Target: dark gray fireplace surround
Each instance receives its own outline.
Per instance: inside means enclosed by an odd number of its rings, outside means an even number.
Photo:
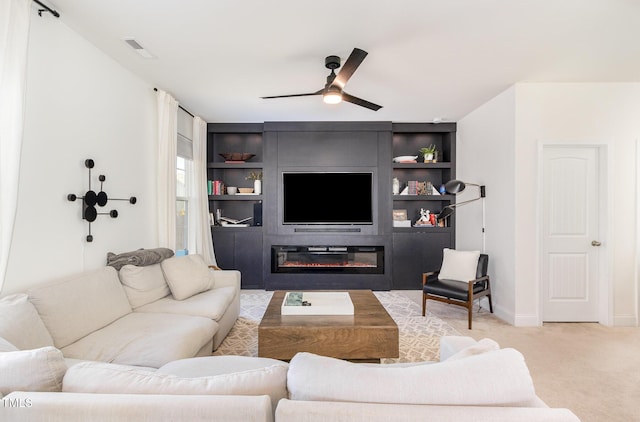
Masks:
[[[420,207],[419,198],[405,198],[406,202],[399,202],[391,193],[392,181],[396,171],[408,171],[406,178],[417,177],[415,171],[434,171],[429,176],[434,184],[442,183],[455,175],[455,124],[434,125],[425,123],[395,124],[388,122],[266,122],[262,124],[209,124],[208,151],[209,170],[208,179],[231,178],[228,166],[220,164],[219,152],[234,147],[256,153],[255,162],[260,164],[263,172],[262,193],[262,226],[242,228],[213,227],[212,232],[217,259],[223,268],[239,268],[243,273],[243,288],[264,288],[268,290],[317,289],[359,289],[388,290],[394,288],[420,288],[420,272],[431,269],[440,262],[442,247],[453,247],[455,227],[424,229],[394,228],[391,215],[394,208],[410,208],[409,213],[414,215],[416,206]],[[283,174],[291,172],[348,172],[372,174],[373,219],[371,224],[283,224]],[[392,164],[393,157],[399,155],[417,155],[417,148],[435,142],[449,164],[431,170],[398,168]],[[241,217],[243,212],[233,208],[250,205],[225,198],[210,197],[210,210],[221,207]],[[359,264],[349,264],[342,259],[361,251],[368,251],[375,262],[375,268]],[[415,137],[406,151],[396,145],[395,132]],[[288,256],[298,258],[298,265],[290,263],[278,266]],[[252,137],[232,137],[230,133],[253,132]],[[261,145],[256,141],[257,127],[261,128]],[[335,189],[355,189],[351,186],[336,186]],[[436,202],[432,209],[440,207],[442,202]],[[400,134],[399,142],[405,141]]]

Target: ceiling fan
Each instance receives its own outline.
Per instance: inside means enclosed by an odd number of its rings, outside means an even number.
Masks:
[[[273,96],[261,97],[263,99],[309,96],[322,95],[324,103],[335,104],[344,101],[376,111],[383,107],[381,106],[351,95],[343,91],[344,87],[350,78],[357,69],[368,54],[365,50],[354,48],[344,65],[337,75],[334,70],[341,66],[341,59],[337,56],[329,56],[325,58],[325,66],[332,71],[327,77],[327,81],[323,89],[311,93],[297,94]]]

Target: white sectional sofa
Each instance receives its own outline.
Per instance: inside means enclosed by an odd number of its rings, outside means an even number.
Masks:
[[[83,362],[68,369],[60,367],[54,377],[60,379],[58,389],[49,392],[17,391],[6,396],[0,409],[0,420],[68,422],[85,421],[132,421],[143,420],[166,421],[259,421],[272,422],[360,421],[387,422],[391,420],[416,421],[580,422],[569,409],[548,408],[537,396],[522,354],[512,349],[500,349],[490,339],[477,342],[468,337],[443,337],[441,341],[441,362],[389,365],[357,364],[307,353],[297,354],[290,364],[270,359],[232,356],[199,357],[175,361],[156,369],[95,362]],[[28,369],[14,362],[8,377],[41,377],[54,360],[53,355],[45,367],[35,368],[33,361]],[[0,371],[6,368],[3,356],[12,352],[0,353]],[[54,355],[57,350],[50,347],[47,353]]]
[[[126,264],[118,271],[109,266],[38,285],[25,293],[3,298],[0,302],[2,317],[0,324],[0,336],[23,350],[52,346],[62,351],[65,358],[158,368],[169,362],[197,356],[208,356],[222,341],[238,318],[239,310],[240,272],[234,271],[210,270],[199,255],[168,258],[159,263],[141,267]]]
[[[489,339],[477,342],[469,337],[442,337],[440,347],[440,362],[389,365],[359,364],[301,352],[288,363],[271,359],[235,356],[209,356],[213,348],[225,337],[239,313],[240,274],[236,271],[210,271],[199,256],[168,258],[159,263],[142,266],[105,267],[39,285],[25,293],[0,298],[0,420],[68,422],[83,421],[274,421],[279,422],[308,421],[409,421],[516,421],[575,422],[579,419],[567,409],[549,409],[537,396],[523,356],[514,349],[502,349]]]

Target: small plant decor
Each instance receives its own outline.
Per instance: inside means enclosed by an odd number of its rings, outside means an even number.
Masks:
[[[437,160],[437,156],[436,158],[437,150],[435,144],[432,144],[427,147],[420,148],[419,152],[423,155],[425,163],[434,162],[438,161]]]
[[[257,172],[251,171],[247,177],[246,176],[245,180],[262,180],[263,176],[263,173],[261,172]]]
[[[262,193],[262,181],[263,175],[262,171],[258,172],[251,171],[247,177],[244,179],[249,180],[253,180],[254,186],[253,193],[259,195]]]

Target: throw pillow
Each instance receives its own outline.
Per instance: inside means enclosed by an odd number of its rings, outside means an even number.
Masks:
[[[0,299],[0,336],[21,350],[34,349],[46,346],[53,346],[54,342],[44,323],[33,304],[29,300],[27,295],[22,293],[8,296]]]
[[[483,338],[474,344],[461,350],[453,355],[446,359],[446,361],[451,361],[465,358],[493,351],[499,350],[500,348],[498,343],[491,339]]]
[[[460,251],[447,248],[443,248],[443,261],[438,278],[442,280],[452,280],[456,281],[467,282],[476,278],[477,267],[480,254],[480,251]]]
[[[196,294],[210,289],[213,285],[212,276],[201,255],[185,255],[187,256],[173,257],[162,261],[161,267],[172,294],[176,300],[184,300]]]
[[[139,307],[156,301],[170,294],[170,289],[164,277],[160,264],[155,264],[148,266],[136,266],[127,264],[122,267],[118,274],[130,303],[134,309]]]
[[[290,400],[325,401],[344,401],[366,403],[378,403],[485,406],[516,406],[529,403],[536,397],[532,380],[522,355],[514,349],[503,349],[463,359],[409,367],[367,367],[354,363],[304,352],[296,354],[290,363],[287,379]]]
[[[47,346],[40,349],[15,351],[0,353],[0,395],[7,395],[13,391],[48,392],[61,391],[63,377],[67,369],[65,361],[61,351],[51,346]]]
[[[174,252],[170,249],[166,248],[156,248],[154,249],[139,249],[135,251],[127,252],[119,254],[115,254],[110,251],[107,255],[107,266],[111,266],[118,270],[120,270],[124,265],[131,264],[129,265],[144,266],[153,265],[173,256]]]
[[[260,368],[225,374],[190,378],[177,376],[164,373],[145,371],[122,365],[94,362],[84,362],[70,367],[64,377],[62,391],[80,393],[121,394],[213,395],[269,395],[275,405],[279,399],[287,397],[286,385],[287,371],[288,367],[286,363],[279,363]]]

